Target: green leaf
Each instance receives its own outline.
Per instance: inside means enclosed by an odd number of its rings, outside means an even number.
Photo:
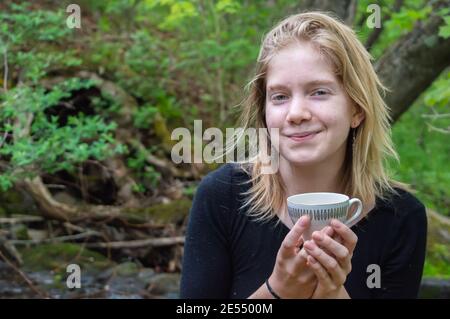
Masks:
[[[445,16],[444,19],[446,25],[440,27],[438,35],[446,39],[450,37],[450,16]]]

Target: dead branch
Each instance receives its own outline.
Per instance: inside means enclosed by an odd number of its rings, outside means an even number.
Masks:
[[[185,240],[185,236],[180,236],[178,237],[154,238],[152,238],[141,240],[122,241],[102,243],[89,243],[85,245],[89,248],[108,248],[112,249],[131,248],[137,248],[146,246],[155,247],[159,247],[170,246],[180,244],[184,244]]]
[[[40,222],[44,220],[42,217],[36,216],[16,216],[18,217],[4,218],[0,218],[0,224],[10,224],[27,223]]]
[[[450,127],[446,128],[439,128],[434,126],[429,123],[426,123],[428,127],[430,130],[438,132],[444,134],[450,134]]]
[[[50,243],[57,243],[70,241],[88,238],[93,237],[100,236],[102,235],[97,232],[93,231],[86,231],[88,232],[73,235],[69,235],[51,238],[43,239],[20,240],[8,240],[7,242],[12,244],[15,245],[36,245]]]
[[[40,176],[38,176],[31,179],[25,179],[25,186],[30,194],[40,206],[44,217],[64,221],[71,221],[86,218],[91,218],[95,219],[100,218],[114,218],[119,217],[122,213],[123,207],[98,205],[72,206],[56,201],[52,196],[43,182]]]
[[[2,258],[15,272],[19,274],[19,275],[34,292],[42,298],[50,298],[46,291],[42,291],[35,286],[32,282],[27,276],[27,275],[14,265],[5,255],[0,251],[0,258]]]

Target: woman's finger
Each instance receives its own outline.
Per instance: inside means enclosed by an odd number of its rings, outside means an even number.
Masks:
[[[308,256],[307,262],[308,266],[312,269],[318,280],[321,285],[327,290],[335,290],[338,286],[335,284],[326,270],[314,257],[310,256]]]
[[[304,242],[303,237],[300,237],[296,245],[295,252],[296,256],[301,250]]]
[[[305,242],[304,247],[307,253],[316,259],[325,269],[330,275],[334,283],[338,286],[342,285],[345,281],[347,275],[342,267],[337,260],[329,255],[323,250],[319,247],[311,240]]]
[[[315,232],[311,235],[317,245],[321,248],[324,249],[334,255],[340,261],[344,262],[350,255],[350,253],[348,249],[343,245],[327,235],[320,232]]]
[[[327,235],[335,240],[341,244],[343,244],[343,240],[342,237],[337,234],[331,226],[327,226],[321,230],[322,233],[327,234]]]
[[[347,247],[350,252],[354,252],[353,251],[356,246],[357,241],[358,239],[355,233],[346,225],[340,221],[334,218],[331,222],[331,226],[336,233],[341,236],[343,240],[343,244]]]
[[[281,245],[280,249],[280,253],[283,258],[287,258],[297,255],[295,254],[299,251],[296,249],[301,241],[302,234],[309,226],[310,222],[309,217],[305,215],[300,218],[286,236]]]

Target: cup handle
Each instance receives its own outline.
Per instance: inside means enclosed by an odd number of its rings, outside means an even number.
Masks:
[[[346,225],[350,227],[353,226],[352,224],[361,214],[363,206],[361,200],[360,200],[357,198],[353,198],[349,200],[349,210],[355,202],[356,204],[357,202],[358,206],[357,210],[350,219],[345,222]]]

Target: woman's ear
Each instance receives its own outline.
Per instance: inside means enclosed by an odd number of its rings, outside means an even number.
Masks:
[[[358,105],[355,103],[354,103],[352,108],[352,112],[351,127],[354,128],[358,127],[362,122],[365,118],[365,113],[363,109]]]

